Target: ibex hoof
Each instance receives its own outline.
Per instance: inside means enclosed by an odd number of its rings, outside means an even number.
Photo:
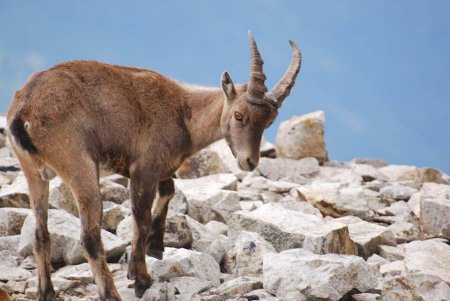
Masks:
[[[150,279],[145,279],[141,280],[136,280],[135,283],[135,293],[136,297],[141,298],[143,298],[142,297],[147,289],[152,285],[152,280]]]
[[[155,258],[161,260],[163,257],[164,247],[160,248],[148,248],[147,253],[147,255]]]
[[[57,298],[56,299],[56,295],[54,291],[55,290],[48,290],[50,291],[39,293],[38,292],[38,296],[37,300],[42,301],[59,301],[63,299]]]

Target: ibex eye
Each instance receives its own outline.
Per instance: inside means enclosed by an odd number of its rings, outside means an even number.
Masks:
[[[239,112],[235,112],[235,115],[234,116],[236,120],[241,121],[242,121],[242,116]]]

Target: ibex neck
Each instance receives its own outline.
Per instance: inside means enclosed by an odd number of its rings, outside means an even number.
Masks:
[[[220,125],[220,121],[224,102],[224,98],[223,91],[219,88],[202,87],[191,85],[182,85],[186,92],[184,112],[185,110],[185,122],[191,138],[192,146],[191,154],[195,153],[201,149],[222,138],[223,136]]]

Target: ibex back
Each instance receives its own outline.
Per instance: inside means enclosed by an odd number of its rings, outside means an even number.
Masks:
[[[174,193],[173,175],[184,159],[218,139],[225,138],[237,160],[240,168],[249,172],[258,165],[260,143],[263,131],[273,122],[284,99],[288,96],[300,69],[301,57],[298,47],[290,40],[293,51],[291,62],[284,76],[271,92],[266,91],[263,63],[252,35],[249,33],[251,52],[251,70],[248,84],[234,85],[228,73],[222,75],[221,88],[207,88],[182,84],[149,70],[111,65],[90,61],[73,61],[60,64],[45,71],[33,74],[24,86],[15,94],[8,113],[8,135],[28,182],[31,204],[36,220],[34,250],[39,277],[38,300],[56,300],[51,280],[50,237],[47,228],[49,181],[54,175],[59,175],[70,188],[77,202],[81,221],[81,241],[92,270],[101,300],[121,300],[107,265],[100,235],[102,210],[99,186],[99,172],[105,168],[129,177],[133,220],[133,236],[127,277],[135,280],[135,293],[140,298],[152,282],[145,264],[145,253],[161,259],[164,248],[163,237],[168,204]]]

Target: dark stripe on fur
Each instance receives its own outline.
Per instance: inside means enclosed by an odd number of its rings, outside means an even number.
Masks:
[[[37,149],[35,145],[33,143],[29,134],[25,128],[24,122],[20,117],[16,117],[11,124],[10,129],[11,134],[13,135],[17,144],[22,148],[27,151],[31,154],[37,154]]]

